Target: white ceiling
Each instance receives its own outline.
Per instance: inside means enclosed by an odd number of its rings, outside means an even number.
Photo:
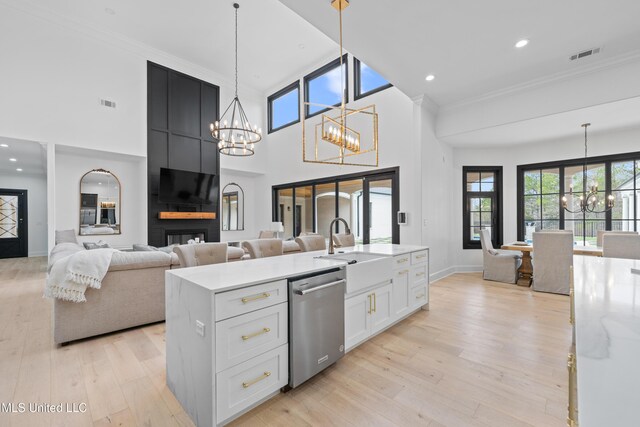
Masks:
[[[561,73],[568,73],[640,50],[640,0],[547,0],[527,1],[501,0],[463,1],[408,0],[401,2],[377,0],[350,0],[351,5],[344,12],[344,46],[412,98],[425,94],[439,106],[449,105]],[[338,37],[338,17],[329,0],[302,1],[298,0],[279,0],[336,41]],[[594,47],[603,47],[602,52],[595,56],[571,63],[568,59],[571,54]],[[530,44],[522,49],[514,49],[514,43],[523,38],[530,39]],[[433,73],[437,78],[428,84],[425,80],[425,75]]]
[[[171,0],[100,0],[96,1],[78,0],[19,0],[23,6],[26,2],[35,12],[62,16],[85,25],[89,25],[100,31],[111,32],[170,54],[232,78],[234,73],[234,0],[190,0],[186,2]],[[239,26],[239,83],[263,92],[281,83],[285,78],[302,73],[312,64],[336,50],[336,44],[277,0],[238,0],[240,7],[238,16]]]
[[[0,147],[0,173],[15,175],[20,174],[46,174],[46,153],[43,147],[39,143],[8,138],[0,137],[0,144],[7,144],[9,148]],[[15,158],[17,162],[11,162],[9,158]],[[23,172],[17,172],[16,168],[22,168]]]

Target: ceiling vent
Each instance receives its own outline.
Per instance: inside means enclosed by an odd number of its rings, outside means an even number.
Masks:
[[[581,59],[600,53],[601,49],[599,46],[598,48],[594,48],[582,51],[577,53],[570,56],[570,61],[573,61]]]
[[[104,99],[100,99],[100,104],[103,106],[116,109],[116,103],[117,102]]]

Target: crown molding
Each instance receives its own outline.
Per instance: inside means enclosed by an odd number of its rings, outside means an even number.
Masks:
[[[440,111],[440,106],[425,94],[421,94],[410,98],[413,103],[418,106],[423,106],[431,113],[435,115]]]
[[[110,46],[126,51],[143,59],[161,63],[163,59],[173,64],[177,64],[183,70],[191,70],[201,76],[207,76],[206,79],[215,80],[213,83],[221,87],[233,87],[234,79],[223,75],[218,72],[143,43],[118,33],[97,28],[64,15],[33,4],[8,0],[0,0],[0,5],[31,16],[58,26],[68,30],[76,32]],[[261,91],[253,87],[240,84],[239,87],[244,91],[249,92],[250,96],[261,97]]]
[[[441,111],[445,112],[499,98],[505,96],[515,94],[537,88],[554,83],[573,79],[582,76],[596,73],[630,63],[640,61],[640,49],[634,51],[616,56],[592,65],[573,70],[564,71],[508,87],[489,92],[479,96],[469,98],[440,107]]]

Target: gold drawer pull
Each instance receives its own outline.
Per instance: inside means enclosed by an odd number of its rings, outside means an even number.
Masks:
[[[420,299],[425,297],[425,294],[418,294],[420,295],[416,295],[416,299]]]
[[[271,374],[271,372],[269,371],[265,371],[261,376],[257,378],[247,382],[243,382],[242,384],[243,388],[247,388],[256,383],[270,376]]]
[[[425,258],[427,255],[425,254],[419,254],[421,255],[417,255],[416,258],[417,259]]]
[[[374,303],[373,310],[374,314],[377,310],[377,300],[376,295],[377,294],[373,293],[373,299]]]
[[[263,329],[257,332],[247,335],[243,335],[242,338],[245,341],[257,336],[270,332],[270,328],[263,328]]]
[[[575,354],[571,353],[568,354],[567,366],[570,371],[574,371],[576,368],[576,358]]]
[[[253,301],[262,299],[270,297],[270,294],[266,292],[264,293],[252,296],[246,297],[244,297],[241,299],[242,303],[246,304],[247,303]]]
[[[420,272],[416,273],[416,276],[423,276],[427,273],[423,272]]]
[[[408,274],[409,270],[403,270],[398,272],[399,275],[403,275]]]
[[[404,263],[409,261],[409,258],[404,258],[397,260],[397,263]]]
[[[369,301],[369,305],[368,314],[371,314],[372,312],[372,294],[369,294],[368,297]]]

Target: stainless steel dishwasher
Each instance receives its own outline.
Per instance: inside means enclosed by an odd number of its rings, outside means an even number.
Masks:
[[[345,328],[344,321],[344,299],[346,284],[344,267],[328,271],[289,279],[289,388],[295,388],[327,367],[334,363],[344,355]]]

